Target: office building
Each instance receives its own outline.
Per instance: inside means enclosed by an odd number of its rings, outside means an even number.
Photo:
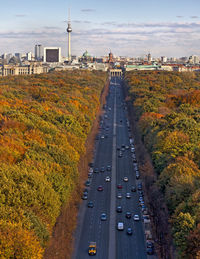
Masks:
[[[43,57],[43,49],[42,45],[38,44],[39,45],[35,45],[35,60],[40,61],[42,61]]]
[[[59,47],[45,47],[44,50],[44,59],[43,61],[48,63],[49,62],[53,62],[60,63],[61,61],[61,48]]]

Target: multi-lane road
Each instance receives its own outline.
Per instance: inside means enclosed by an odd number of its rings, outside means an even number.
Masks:
[[[99,132],[96,141],[95,155],[93,169],[99,172],[93,172],[90,181],[90,186],[86,187],[88,190],[88,194],[82,204],[79,215],[79,221],[76,234],[75,247],[73,259],[85,259],[90,257],[88,254],[88,246],[91,241],[96,242],[97,248],[97,253],[94,258],[103,259],[130,259],[128,258],[140,259],[147,258],[146,243],[144,233],[144,226],[142,220],[141,206],[139,204],[139,194],[137,188],[141,180],[136,180],[136,173],[132,158],[133,150],[131,151],[130,139],[131,137],[128,127],[127,113],[120,79],[112,78],[105,108],[105,112],[101,119]],[[123,222],[124,226],[124,231],[117,230],[117,222]],[[106,220],[101,220],[101,213],[106,213]],[[127,234],[127,228],[132,228],[132,235]],[[117,206],[121,206],[123,212],[117,212]],[[134,220],[134,214],[139,215],[139,221]],[[131,213],[131,217],[127,219],[126,215],[127,211]],[[93,202],[93,208],[88,207],[89,201]],[[110,176],[111,181],[105,181],[106,176]],[[136,192],[130,190],[132,187],[136,187]],[[103,187],[103,191],[98,191],[99,186]],[[111,166],[111,170],[107,170],[107,166]],[[124,177],[128,177],[128,181],[124,181]],[[122,189],[118,189],[118,185],[121,185]],[[130,193],[130,197],[127,198],[127,193]]]

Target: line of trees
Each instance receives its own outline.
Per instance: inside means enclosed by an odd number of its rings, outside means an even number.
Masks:
[[[73,198],[71,194],[79,180],[78,165],[79,159],[85,150],[85,142],[100,104],[99,99],[107,78],[106,72],[75,71],[73,72],[57,72],[46,74],[27,76],[7,77],[0,79],[0,258],[32,258],[38,259],[43,257],[44,249],[48,241],[62,205],[69,202]]]
[[[139,121],[139,126],[142,138],[147,148],[151,155],[158,177],[156,184],[164,194],[170,213],[170,218],[172,225],[172,232],[174,240],[178,253],[177,258],[200,258],[200,73],[182,73],[154,71],[133,71],[127,73],[125,79],[127,83],[129,95],[133,103],[136,114]]]

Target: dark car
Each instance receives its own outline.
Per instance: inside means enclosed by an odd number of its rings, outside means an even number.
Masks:
[[[126,218],[130,219],[132,215],[131,212],[126,212]]]
[[[147,250],[147,254],[149,255],[153,255],[154,253],[154,245],[152,241],[147,240],[146,244]]]
[[[119,213],[123,212],[122,211],[122,207],[121,206],[117,206],[116,211]]]
[[[89,187],[91,183],[90,180],[88,180],[85,182],[85,186]]]
[[[122,189],[123,188],[121,184],[118,184],[117,187],[117,189]]]
[[[136,187],[134,186],[131,187],[131,192],[136,192]]]
[[[88,199],[88,195],[87,194],[83,194],[82,197],[83,200],[87,200]]]
[[[107,167],[107,171],[111,171],[111,166],[109,164]]]
[[[97,169],[96,167],[94,170],[94,173],[98,173],[99,171],[98,167]]]
[[[87,205],[89,209],[90,208],[93,208],[94,207],[94,203],[91,201],[89,201]]]
[[[103,165],[100,170],[100,172],[105,172],[105,167]]]
[[[97,189],[99,191],[103,191],[103,186],[100,185]]]
[[[132,228],[128,227],[130,228],[127,228],[127,235],[132,235],[133,231],[132,232]]]
[[[139,189],[137,190],[142,190],[142,184],[140,184],[142,183],[138,184],[137,188]]]

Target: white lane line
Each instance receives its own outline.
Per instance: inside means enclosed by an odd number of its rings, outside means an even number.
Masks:
[[[115,237],[116,231],[116,216],[115,212],[116,196],[116,89],[115,87],[114,98],[114,111],[113,130],[113,141],[112,160],[112,177],[111,186],[110,205],[110,216],[109,235],[109,243],[108,258],[111,259],[116,259],[116,235]]]

